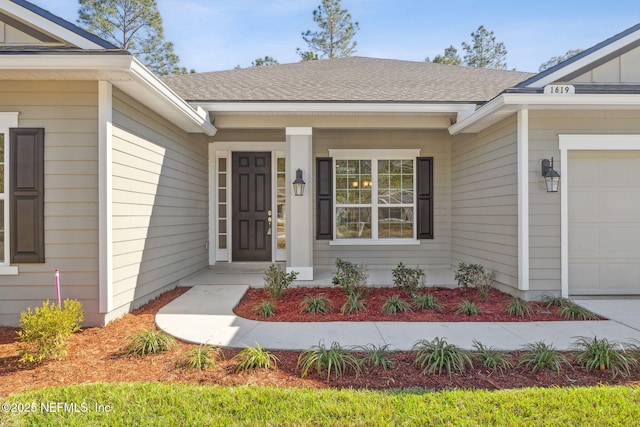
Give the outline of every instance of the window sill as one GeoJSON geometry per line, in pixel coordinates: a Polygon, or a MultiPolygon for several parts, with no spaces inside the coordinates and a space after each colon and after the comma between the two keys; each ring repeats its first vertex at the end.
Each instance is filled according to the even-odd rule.
{"type": "Polygon", "coordinates": [[[364,246],[398,246],[419,245],[421,244],[420,240],[410,239],[380,239],[376,240],[370,239],[340,239],[338,240],[333,240],[329,241],[329,246],[357,246],[355,245],[364,246]]]}
{"type": "Polygon", "coordinates": [[[18,266],[4,265],[0,265],[0,276],[3,275],[18,275],[19,271],[18,266]]]}

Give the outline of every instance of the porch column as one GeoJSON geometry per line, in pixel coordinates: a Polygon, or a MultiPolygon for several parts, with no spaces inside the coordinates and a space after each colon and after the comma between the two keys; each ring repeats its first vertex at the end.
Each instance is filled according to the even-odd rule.
{"type": "Polygon", "coordinates": [[[287,255],[286,272],[294,271],[299,272],[297,280],[313,280],[313,190],[314,184],[313,180],[312,131],[312,127],[286,127],[286,175],[287,185],[286,190],[287,194],[286,215],[287,226],[286,241],[287,255]],[[292,183],[296,176],[296,170],[301,168],[303,179],[306,183],[303,196],[294,196],[292,183]]]}

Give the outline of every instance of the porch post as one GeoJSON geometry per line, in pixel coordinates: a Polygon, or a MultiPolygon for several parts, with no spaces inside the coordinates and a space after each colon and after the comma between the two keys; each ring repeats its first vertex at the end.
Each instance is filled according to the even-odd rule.
{"type": "Polygon", "coordinates": [[[287,182],[286,191],[287,196],[286,213],[287,228],[286,235],[286,247],[287,257],[286,268],[287,272],[295,271],[299,273],[297,280],[313,280],[313,235],[312,231],[313,219],[313,191],[314,185],[312,164],[313,160],[312,151],[312,127],[286,127],[286,178],[287,182]],[[297,169],[302,169],[303,179],[306,183],[303,196],[294,196],[292,183],[295,178],[297,169]]]}

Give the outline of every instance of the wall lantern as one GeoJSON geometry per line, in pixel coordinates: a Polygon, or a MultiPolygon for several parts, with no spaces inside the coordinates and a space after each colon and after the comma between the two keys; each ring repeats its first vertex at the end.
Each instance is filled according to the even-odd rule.
{"type": "Polygon", "coordinates": [[[547,192],[558,192],[560,175],[553,167],[553,156],[550,160],[546,159],[542,160],[542,175],[545,179],[547,192]]]}
{"type": "Polygon", "coordinates": [[[301,169],[297,169],[296,174],[296,179],[294,180],[292,184],[293,184],[294,192],[295,196],[302,196],[304,193],[305,182],[302,178],[302,171],[301,169]]]}

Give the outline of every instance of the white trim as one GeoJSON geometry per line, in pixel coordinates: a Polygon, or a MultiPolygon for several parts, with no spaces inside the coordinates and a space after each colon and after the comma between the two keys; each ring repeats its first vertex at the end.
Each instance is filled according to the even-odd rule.
{"type": "Polygon", "coordinates": [[[379,238],[377,239],[336,239],[329,241],[329,246],[384,246],[421,245],[421,241],[413,239],[391,239],[379,238]]]}
{"type": "Polygon", "coordinates": [[[285,132],[286,136],[311,136],[313,132],[312,131],[313,127],[286,127],[285,132]]]}
{"type": "Polygon", "coordinates": [[[0,9],[1,9],[23,21],[50,34],[82,49],[104,49],[102,46],[70,30],[65,28],[46,18],[19,5],[9,0],[0,0],[0,9]]]}
{"type": "Polygon", "coordinates": [[[286,267],[286,273],[290,273],[294,271],[299,273],[298,274],[296,280],[310,281],[313,280],[313,267],[296,267],[292,266],[290,267],[286,267]]]}
{"type": "Polygon", "coordinates": [[[529,268],[530,264],[529,253],[529,180],[528,163],[529,157],[528,153],[529,147],[529,121],[528,110],[524,109],[518,112],[517,119],[517,157],[518,205],[518,289],[526,291],[529,290],[529,268]]]}
{"type": "Polygon", "coordinates": [[[208,187],[209,198],[208,202],[209,212],[209,219],[208,236],[209,242],[208,247],[209,251],[208,256],[209,265],[215,265],[217,260],[218,240],[217,206],[218,193],[217,180],[217,154],[212,143],[208,144],[208,145],[208,187]]]}
{"type": "Polygon", "coordinates": [[[99,284],[99,308],[101,313],[110,313],[113,308],[113,233],[112,196],[113,188],[112,181],[113,173],[112,152],[113,136],[112,121],[113,112],[112,83],[101,80],[98,85],[99,95],[98,115],[99,153],[99,284]]]}
{"type": "Polygon", "coordinates": [[[421,156],[421,149],[328,149],[329,157],[340,160],[367,159],[365,160],[373,159],[371,160],[386,159],[396,159],[400,160],[407,159],[414,159],[421,156]]]}
{"type": "Polygon", "coordinates": [[[222,141],[214,141],[212,145],[214,150],[217,152],[225,151],[229,152],[234,151],[234,152],[251,151],[286,151],[286,141],[270,142],[263,142],[259,141],[253,142],[240,141],[236,142],[222,141]]]}
{"type": "Polygon", "coordinates": [[[0,133],[4,133],[4,155],[5,161],[4,176],[5,194],[3,215],[4,213],[4,255],[4,261],[0,263],[0,275],[17,275],[19,271],[17,266],[10,266],[10,248],[11,236],[10,232],[11,228],[10,205],[9,195],[10,177],[9,163],[10,155],[10,128],[17,128],[19,125],[19,112],[0,112],[0,133]]]}
{"type": "Polygon", "coordinates": [[[640,135],[592,134],[558,134],[559,146],[561,156],[562,176],[560,180],[561,192],[561,292],[563,297],[569,296],[569,288],[568,284],[569,280],[568,267],[569,262],[568,249],[569,242],[568,227],[568,184],[570,173],[570,169],[568,161],[568,151],[575,150],[579,150],[583,151],[590,150],[617,151],[624,150],[628,151],[635,150],[640,150],[640,135]]]}
{"type": "Polygon", "coordinates": [[[302,112],[309,113],[432,113],[455,114],[475,109],[476,104],[464,103],[441,104],[435,103],[397,103],[393,102],[385,103],[331,102],[304,102],[191,102],[192,106],[199,106],[213,113],[298,113],[302,112]]]}

